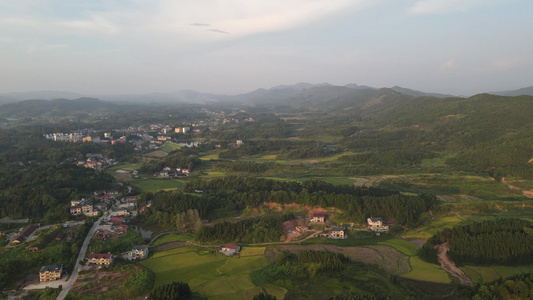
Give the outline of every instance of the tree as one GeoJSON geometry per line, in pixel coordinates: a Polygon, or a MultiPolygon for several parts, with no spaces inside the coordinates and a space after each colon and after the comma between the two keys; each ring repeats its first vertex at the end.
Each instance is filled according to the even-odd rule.
{"type": "Polygon", "coordinates": [[[149,297],[150,299],[161,300],[173,300],[188,299],[191,297],[192,293],[188,284],[181,282],[174,282],[162,285],[156,287],[151,290],[149,297]]]}

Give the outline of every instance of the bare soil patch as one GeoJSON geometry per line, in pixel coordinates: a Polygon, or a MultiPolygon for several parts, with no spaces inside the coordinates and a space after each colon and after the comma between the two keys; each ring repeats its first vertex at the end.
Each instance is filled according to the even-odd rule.
{"type": "Polygon", "coordinates": [[[115,288],[121,285],[130,274],[126,273],[114,272],[110,272],[99,270],[95,270],[96,273],[90,272],[91,273],[80,274],[76,282],[73,286],[73,290],[77,287],[86,285],[88,281],[96,283],[94,288],[84,289],[82,293],[85,294],[95,294],[102,293],[110,289],[115,288]]]}
{"type": "Polygon", "coordinates": [[[448,257],[447,253],[449,249],[447,242],[440,245],[435,246],[438,252],[438,260],[444,270],[445,270],[451,275],[455,277],[459,280],[461,284],[472,287],[474,285],[470,278],[466,276],[462,270],[456,267],[455,263],[448,257]]]}
{"type": "Polygon", "coordinates": [[[309,250],[320,251],[327,250],[331,252],[343,254],[344,255],[355,261],[371,264],[376,264],[389,273],[397,275],[409,272],[410,268],[407,256],[388,246],[382,245],[377,245],[362,247],[341,247],[333,245],[281,245],[277,247],[281,250],[287,250],[293,253],[297,253],[303,250],[309,250]]]}

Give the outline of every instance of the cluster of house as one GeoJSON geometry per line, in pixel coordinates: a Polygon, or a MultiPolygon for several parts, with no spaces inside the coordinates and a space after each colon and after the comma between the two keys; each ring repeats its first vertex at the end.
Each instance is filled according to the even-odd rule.
{"type": "Polygon", "coordinates": [[[89,168],[91,168],[97,170],[101,170],[105,167],[111,165],[115,163],[114,159],[105,158],[101,153],[87,153],[86,156],[86,160],[75,161],[78,166],[83,166],[89,168]]]}
{"type": "Polygon", "coordinates": [[[99,215],[99,210],[96,208],[94,208],[93,204],[88,201],[84,200],[86,199],[83,199],[79,200],[71,200],[70,213],[72,215],[78,215],[83,214],[90,217],[99,215]]]}
{"type": "MultiPolygon", "coordinates": [[[[39,274],[39,278],[40,282],[46,282],[61,279],[63,271],[63,267],[60,263],[56,265],[52,265],[44,266],[40,269],[39,274]]],[[[105,254],[93,254],[88,255],[87,263],[92,265],[105,266],[110,265],[113,261],[113,255],[109,253],[105,254]]],[[[134,260],[138,260],[147,258],[149,253],[147,246],[143,245],[139,246],[134,246],[131,251],[128,252],[129,259],[134,260]]]]}
{"type": "Polygon", "coordinates": [[[124,143],[127,141],[125,136],[120,136],[122,137],[116,139],[109,133],[104,133],[104,139],[99,136],[92,136],[84,134],[81,132],[72,132],[70,133],[58,133],[44,134],[43,136],[47,139],[55,141],[79,142],[86,142],[105,143],[109,143],[113,144],[118,143],[124,143]]]}
{"type": "MultiPolygon", "coordinates": [[[[326,231],[319,235],[321,236],[333,239],[345,239],[348,237],[346,228],[340,227],[332,227],[331,230],[326,231]]],[[[310,221],[312,223],[325,223],[326,214],[322,213],[316,213],[311,216],[310,221]]],[[[296,226],[296,231],[300,232],[308,230],[307,226],[301,227],[303,226],[298,226],[297,228],[296,226]]]]}
{"type": "MultiPolygon", "coordinates": [[[[394,223],[385,221],[380,217],[367,217],[367,222],[369,229],[377,233],[378,234],[382,232],[388,232],[391,225],[394,223]]],[[[336,239],[345,239],[348,237],[346,228],[340,227],[332,227],[331,230],[323,232],[320,236],[336,239]]],[[[310,221],[312,223],[324,223],[326,217],[324,213],[316,213],[311,216],[310,221]]],[[[294,229],[299,232],[307,231],[308,230],[307,226],[298,226],[294,229]]]]}
{"type": "Polygon", "coordinates": [[[154,174],[155,177],[184,177],[189,175],[190,171],[189,169],[185,168],[179,168],[170,167],[166,166],[160,171],[154,174]]]}

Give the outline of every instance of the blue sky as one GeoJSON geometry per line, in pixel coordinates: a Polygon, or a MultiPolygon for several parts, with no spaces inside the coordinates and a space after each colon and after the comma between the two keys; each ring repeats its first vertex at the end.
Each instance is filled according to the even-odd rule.
{"type": "Polygon", "coordinates": [[[110,94],[172,92],[189,89],[205,92],[235,94],[282,84],[329,82],[336,85],[351,83],[381,87],[401,86],[425,91],[469,95],[481,92],[514,89],[533,85],[533,0],[286,0],[282,1],[232,0],[217,1],[201,0],[93,0],[89,1],[69,0],[0,0],[0,93],[20,91],[53,90],[71,91],[87,94],[110,94]]]}

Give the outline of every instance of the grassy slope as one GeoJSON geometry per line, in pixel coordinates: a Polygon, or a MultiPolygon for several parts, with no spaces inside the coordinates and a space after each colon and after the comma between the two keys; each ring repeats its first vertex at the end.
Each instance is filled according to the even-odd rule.
{"type": "MultiPolygon", "coordinates": [[[[221,254],[216,254],[197,249],[193,247],[184,247],[156,253],[154,256],[141,262],[142,265],[148,268],[156,273],[156,286],[174,281],[183,281],[189,283],[193,292],[197,292],[206,297],[216,299],[238,299],[243,298],[243,293],[249,290],[258,290],[249,277],[249,273],[253,271],[258,270],[269,264],[264,254],[265,248],[244,248],[240,258],[227,257],[221,254]]],[[[279,295],[280,288],[276,289],[270,286],[270,289],[276,290],[279,295]]]]}

